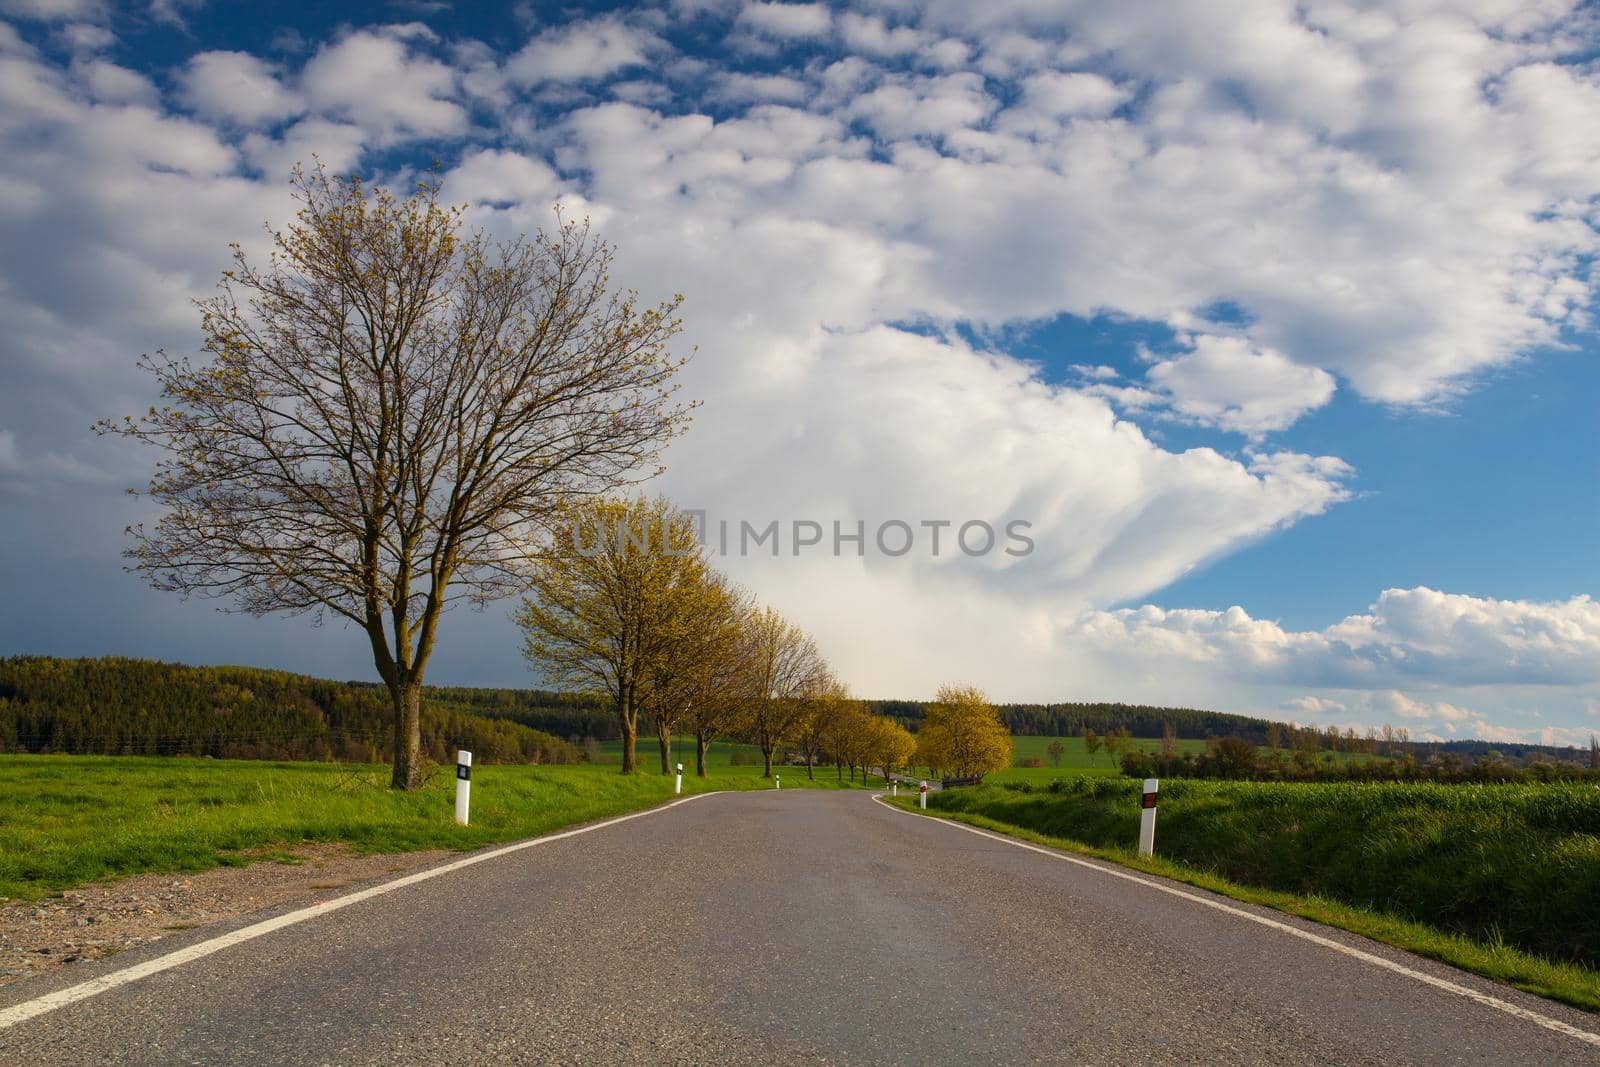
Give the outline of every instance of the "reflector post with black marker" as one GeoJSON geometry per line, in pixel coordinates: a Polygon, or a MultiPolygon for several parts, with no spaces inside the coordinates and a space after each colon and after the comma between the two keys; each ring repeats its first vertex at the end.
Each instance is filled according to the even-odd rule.
{"type": "Polygon", "coordinates": [[[472,752],[460,749],[457,754],[456,777],[455,818],[457,823],[464,826],[468,824],[469,818],[470,785],[472,758],[472,752]]]}
{"type": "Polygon", "coordinates": [[[1144,781],[1141,802],[1141,819],[1138,852],[1140,856],[1153,856],[1153,849],[1159,780],[1151,778],[1144,781]]]}
{"type": "Polygon", "coordinates": [[[679,762],[676,766],[675,791],[676,794],[681,794],[682,788],[683,764],[679,762]]]}

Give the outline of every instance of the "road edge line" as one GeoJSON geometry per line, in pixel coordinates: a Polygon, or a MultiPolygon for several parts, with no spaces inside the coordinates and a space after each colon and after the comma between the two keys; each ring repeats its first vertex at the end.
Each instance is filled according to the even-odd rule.
{"type": "Polygon", "coordinates": [[[915,818],[931,819],[937,824],[961,830],[1138,884],[1218,910],[1282,932],[1364,962],[1470,1000],[1600,1048],[1600,1034],[1580,1028],[1460,984],[1431,975],[1377,955],[1266,916],[1256,914],[1238,906],[1159,882],[1150,877],[1102,865],[1062,851],[1037,845],[936,815],[924,815],[889,803],[878,793],[873,798],[891,811],[915,818]]]}
{"type": "Polygon", "coordinates": [[[258,922],[93,979],[0,1009],[0,1031],[28,1020],[225,949],[393,891],[525,849],[613,826],[630,820],[656,814],[703,797],[718,795],[725,790],[713,790],[579,827],[516,842],[374,885],[344,896],[316,903],[258,922]]]}

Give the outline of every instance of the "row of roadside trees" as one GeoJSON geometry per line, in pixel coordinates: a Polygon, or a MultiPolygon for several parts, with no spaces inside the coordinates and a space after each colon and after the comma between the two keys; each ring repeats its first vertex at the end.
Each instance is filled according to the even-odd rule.
{"type": "Polygon", "coordinates": [[[769,606],[764,606],[711,565],[692,516],[661,497],[583,499],[564,508],[557,521],[551,548],[532,570],[530,589],[516,614],[528,661],[558,687],[606,693],[615,711],[623,744],[622,773],[637,769],[636,745],[642,721],[654,725],[663,774],[671,769],[673,736],[694,736],[696,775],[706,776],[708,746],[724,738],[744,739],[760,748],[767,777],[782,747],[805,753],[809,775],[820,760],[851,769],[873,767],[890,774],[909,765],[917,749],[913,736],[893,719],[869,714],[830,668],[811,637],[769,606]]]}

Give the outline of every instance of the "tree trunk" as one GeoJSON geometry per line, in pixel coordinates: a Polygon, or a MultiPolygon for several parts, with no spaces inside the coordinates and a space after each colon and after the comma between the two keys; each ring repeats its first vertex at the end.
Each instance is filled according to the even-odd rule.
{"type": "Polygon", "coordinates": [[[660,749],[661,773],[665,775],[673,773],[671,762],[671,743],[670,728],[662,724],[658,719],[656,728],[657,737],[660,749]]]}
{"type": "Polygon", "coordinates": [[[769,778],[773,776],[773,749],[764,747],[762,749],[764,760],[764,776],[769,778]]]}
{"type": "Polygon", "coordinates": [[[707,757],[709,744],[704,732],[696,732],[696,772],[698,777],[707,777],[707,757]]]}
{"type": "Polygon", "coordinates": [[[637,737],[637,722],[623,718],[621,725],[623,748],[621,773],[626,774],[636,773],[636,766],[635,748],[637,737]]]}
{"type": "Polygon", "coordinates": [[[814,769],[814,756],[808,755],[807,764],[808,780],[815,780],[814,769]]]}
{"type": "Polygon", "coordinates": [[[393,788],[406,791],[416,791],[421,785],[420,718],[420,682],[413,679],[390,688],[395,715],[393,772],[391,782],[393,788]]]}
{"type": "Polygon", "coordinates": [[[843,770],[841,761],[836,760],[835,767],[836,765],[836,774],[838,781],[843,782],[843,770]]]}

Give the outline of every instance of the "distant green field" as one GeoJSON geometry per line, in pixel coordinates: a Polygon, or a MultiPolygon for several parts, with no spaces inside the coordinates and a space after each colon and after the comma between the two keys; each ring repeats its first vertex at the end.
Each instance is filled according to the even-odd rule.
{"type": "MultiPolygon", "coordinates": [[[[562,827],[648,807],[672,797],[673,781],[654,772],[623,777],[614,766],[493,765],[473,768],[471,826],[459,827],[453,821],[454,776],[448,766],[433,775],[424,789],[409,795],[389,790],[387,766],[148,757],[0,755],[0,897],[35,898],[99,878],[151,871],[197,870],[243,862],[241,851],[308,841],[342,841],[368,852],[473,847],[540,834],[562,827]]],[[[705,780],[685,775],[685,793],[770,787],[756,767],[718,770],[705,780]]],[[[817,787],[835,788],[831,775],[817,779],[817,787]]],[[[804,787],[804,774],[797,774],[785,787],[804,787]]]]}

